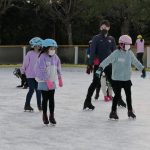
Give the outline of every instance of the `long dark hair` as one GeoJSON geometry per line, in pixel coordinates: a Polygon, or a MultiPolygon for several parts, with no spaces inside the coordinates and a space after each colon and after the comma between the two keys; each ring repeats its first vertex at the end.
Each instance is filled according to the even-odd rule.
{"type": "Polygon", "coordinates": [[[143,38],[141,38],[140,41],[143,42],[143,38]]]}
{"type": "Polygon", "coordinates": [[[48,51],[49,47],[43,47],[38,57],[40,57],[42,53],[44,53],[48,51]]]}

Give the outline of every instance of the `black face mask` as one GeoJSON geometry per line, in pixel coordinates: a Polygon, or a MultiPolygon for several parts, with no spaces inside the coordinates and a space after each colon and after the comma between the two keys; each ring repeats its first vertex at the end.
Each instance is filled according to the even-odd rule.
{"type": "Polygon", "coordinates": [[[105,29],[104,29],[100,31],[102,32],[100,33],[103,35],[105,35],[109,32],[105,29]]]}

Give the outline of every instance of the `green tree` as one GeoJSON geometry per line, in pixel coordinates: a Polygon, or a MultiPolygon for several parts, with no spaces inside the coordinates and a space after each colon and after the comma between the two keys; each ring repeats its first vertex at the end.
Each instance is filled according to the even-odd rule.
{"type": "Polygon", "coordinates": [[[0,43],[1,45],[1,40],[2,36],[1,38],[2,32],[2,15],[6,13],[4,12],[8,11],[6,10],[12,6],[12,0],[0,0],[0,43]]]}

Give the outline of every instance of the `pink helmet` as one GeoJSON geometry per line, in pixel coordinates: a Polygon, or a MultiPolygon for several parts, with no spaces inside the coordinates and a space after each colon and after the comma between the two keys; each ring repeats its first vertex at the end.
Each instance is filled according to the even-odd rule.
{"type": "Polygon", "coordinates": [[[119,43],[128,44],[126,45],[130,44],[128,45],[132,44],[132,40],[130,36],[126,35],[122,35],[121,37],[120,35],[119,42],[119,43]]]}

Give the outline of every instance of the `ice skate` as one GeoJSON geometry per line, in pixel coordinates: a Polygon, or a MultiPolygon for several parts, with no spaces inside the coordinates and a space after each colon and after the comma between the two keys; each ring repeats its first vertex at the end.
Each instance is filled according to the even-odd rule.
{"type": "Polygon", "coordinates": [[[126,109],[126,104],[121,98],[118,102],[118,106],[125,107],[126,109]]]}
{"type": "Polygon", "coordinates": [[[83,110],[87,108],[93,110],[95,109],[95,105],[94,107],[90,102],[86,102],[86,100],[84,103],[83,110]]]}
{"type": "Polygon", "coordinates": [[[29,105],[25,105],[24,108],[25,113],[26,111],[30,111],[31,112],[35,110],[29,105]]]}
{"type": "Polygon", "coordinates": [[[113,99],[113,97],[111,96],[107,96],[109,97],[109,101],[112,101],[113,99]]]}
{"type": "Polygon", "coordinates": [[[94,98],[96,99],[94,100],[98,100],[99,96],[99,94],[96,94],[94,98]]]}
{"type": "Polygon", "coordinates": [[[23,89],[27,89],[29,87],[27,86],[23,86],[23,89]]]}
{"type": "Polygon", "coordinates": [[[52,125],[55,125],[56,123],[56,121],[53,114],[49,116],[49,120],[52,125]]]}
{"type": "Polygon", "coordinates": [[[104,101],[107,102],[109,101],[109,97],[108,96],[104,96],[104,101]]]}
{"type": "Polygon", "coordinates": [[[40,105],[38,106],[37,106],[39,111],[42,111],[42,106],[40,105]]]}
{"type": "Polygon", "coordinates": [[[47,114],[43,113],[43,122],[46,126],[47,124],[48,126],[49,122],[47,114]]]}
{"type": "Polygon", "coordinates": [[[131,118],[136,119],[136,115],[132,112],[134,111],[128,111],[128,117],[131,118]]]}
{"type": "Polygon", "coordinates": [[[116,112],[117,111],[111,111],[110,115],[109,116],[110,119],[113,119],[118,120],[119,118],[116,112]]]}

